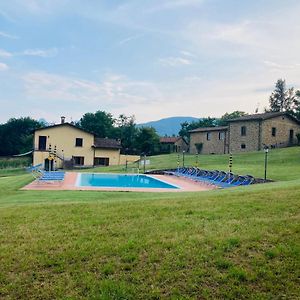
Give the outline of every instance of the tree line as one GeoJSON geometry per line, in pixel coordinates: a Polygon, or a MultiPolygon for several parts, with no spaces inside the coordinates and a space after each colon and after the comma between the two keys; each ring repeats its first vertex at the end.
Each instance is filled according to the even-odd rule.
{"type": "MultiPolygon", "coordinates": [[[[117,118],[113,118],[112,114],[100,110],[94,113],[87,113],[83,115],[79,121],[73,123],[73,125],[77,127],[93,134],[98,137],[120,139],[121,141],[121,152],[125,154],[140,154],[144,153],[148,155],[157,153],[159,150],[159,136],[153,127],[145,127],[139,128],[136,124],[133,116],[126,116],[122,114],[117,118]]],[[[38,121],[28,117],[22,117],[20,118],[11,118],[4,124],[0,124],[0,156],[10,156],[28,152],[33,149],[33,136],[36,129],[42,128],[49,125],[44,122],[38,121]]]]}
{"type": "MultiPolygon", "coordinates": [[[[99,110],[94,113],[89,112],[84,114],[79,121],[73,123],[75,126],[93,134],[98,137],[120,139],[122,148],[121,152],[125,154],[143,154],[152,155],[160,152],[160,146],[159,137],[155,129],[151,127],[138,127],[133,116],[120,115],[115,119],[112,114],[99,110]]],[[[48,125],[43,121],[38,121],[28,117],[22,117],[20,118],[11,118],[4,124],[0,124],[0,156],[9,156],[26,152],[32,150],[33,146],[33,135],[35,130],[48,125]]],[[[279,79],[276,83],[275,88],[269,99],[269,107],[264,109],[267,112],[287,112],[300,120],[300,91],[293,88],[287,88],[285,80],[279,79]]],[[[229,120],[243,116],[248,114],[242,111],[232,111],[234,112],[224,114],[221,118],[215,118],[211,117],[199,119],[198,121],[182,123],[179,135],[187,140],[189,139],[189,131],[201,127],[227,126],[229,120]]]]}

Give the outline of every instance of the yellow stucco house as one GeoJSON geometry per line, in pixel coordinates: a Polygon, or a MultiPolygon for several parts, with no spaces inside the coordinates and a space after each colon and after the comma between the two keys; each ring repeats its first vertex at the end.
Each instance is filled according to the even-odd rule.
{"type": "Polygon", "coordinates": [[[127,159],[127,162],[139,160],[139,156],[126,156],[120,154],[121,144],[120,140],[104,138],[97,138],[92,134],[76,127],[69,123],[65,123],[62,118],[62,123],[57,125],[50,126],[36,130],[34,136],[33,165],[37,165],[42,164],[46,170],[53,170],[59,168],[86,167],[115,165],[124,164],[127,159]]]}

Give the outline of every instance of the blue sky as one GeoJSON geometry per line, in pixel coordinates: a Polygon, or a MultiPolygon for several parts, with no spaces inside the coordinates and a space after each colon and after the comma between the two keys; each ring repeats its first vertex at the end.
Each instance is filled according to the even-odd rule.
{"type": "Polygon", "coordinates": [[[269,96],[278,78],[285,78],[289,85],[300,89],[300,0],[258,0],[254,1],[226,0],[137,0],[127,1],[109,0],[0,0],[0,123],[6,122],[10,117],[30,116],[38,119],[43,118],[51,122],[58,122],[61,115],[65,115],[68,121],[79,119],[83,113],[105,110],[116,116],[122,113],[135,116],[138,123],[170,116],[181,115],[200,117],[211,116],[220,116],[226,112],[241,110],[251,113],[258,107],[261,112],[267,104],[269,96]]]}

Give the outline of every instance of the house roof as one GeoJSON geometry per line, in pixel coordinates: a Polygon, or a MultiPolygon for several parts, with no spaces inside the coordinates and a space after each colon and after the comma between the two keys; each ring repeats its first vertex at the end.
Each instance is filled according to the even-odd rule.
{"type": "Polygon", "coordinates": [[[163,143],[175,143],[182,137],[160,137],[160,142],[163,143]]]}
{"type": "MultiPolygon", "coordinates": [[[[100,138],[94,137],[94,143],[93,147],[98,148],[116,149],[120,149],[121,147],[121,142],[120,140],[105,138],[100,138]]],[[[90,134],[94,136],[95,135],[87,131],[77,127],[75,125],[68,123],[61,123],[63,124],[58,124],[49,126],[35,130],[36,131],[52,128],[54,128],[64,126],[68,126],[73,128],[84,132],[90,134]]]]}
{"type": "Polygon", "coordinates": [[[122,148],[121,147],[121,142],[120,140],[105,138],[94,138],[94,143],[93,147],[98,148],[118,149],[122,148]]]}
{"type": "Polygon", "coordinates": [[[235,119],[229,120],[227,121],[230,122],[234,122],[247,121],[264,120],[274,118],[280,116],[286,116],[290,118],[299,124],[300,124],[300,122],[295,118],[291,115],[285,112],[269,112],[265,113],[259,114],[246,115],[235,119]]]}
{"type": "Polygon", "coordinates": [[[182,137],[180,136],[176,136],[178,137],[160,137],[160,143],[173,143],[173,144],[180,140],[181,139],[182,139],[184,143],[188,144],[186,140],[182,137]]]}
{"type": "Polygon", "coordinates": [[[189,131],[190,133],[201,132],[219,131],[227,131],[228,129],[228,127],[226,126],[217,126],[215,127],[202,127],[192,130],[189,131]]]}
{"type": "Polygon", "coordinates": [[[52,125],[45,127],[34,130],[37,131],[44,130],[46,129],[58,127],[67,126],[71,127],[84,132],[89,134],[93,135],[93,134],[74,125],[66,122],[65,123],[52,125]]]}

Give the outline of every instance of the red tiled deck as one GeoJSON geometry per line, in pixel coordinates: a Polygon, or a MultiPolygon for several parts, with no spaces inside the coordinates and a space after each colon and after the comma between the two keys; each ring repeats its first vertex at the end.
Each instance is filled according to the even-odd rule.
{"type": "Polygon", "coordinates": [[[21,189],[24,190],[84,190],[107,191],[127,191],[150,192],[172,192],[201,191],[205,191],[215,189],[217,187],[210,185],[200,182],[195,182],[189,179],[166,175],[150,175],[153,177],[173,185],[179,187],[179,189],[169,189],[165,188],[161,189],[157,188],[126,188],[94,187],[86,187],[76,186],[77,172],[67,172],[65,175],[65,179],[61,182],[42,182],[36,180],[21,189]]]}

